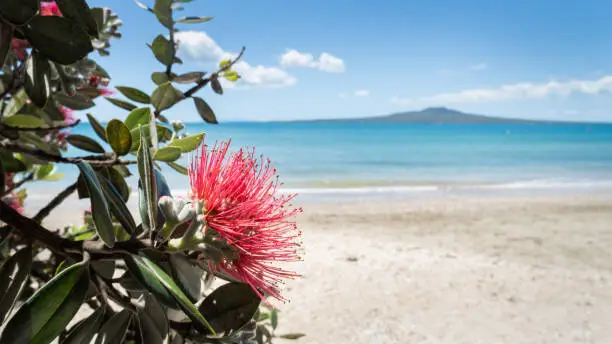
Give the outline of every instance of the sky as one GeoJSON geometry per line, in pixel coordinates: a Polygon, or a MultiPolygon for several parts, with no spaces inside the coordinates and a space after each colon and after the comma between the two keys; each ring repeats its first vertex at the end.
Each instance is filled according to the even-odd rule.
{"type": "MultiPolygon", "coordinates": [[[[207,89],[199,93],[214,109],[220,121],[252,121],[360,117],[416,110],[432,106],[444,106],[471,113],[510,117],[567,120],[612,121],[612,22],[608,19],[612,10],[612,1],[602,0],[576,1],[572,0],[453,1],[399,0],[307,0],[197,0],[184,4],[184,11],[176,11],[176,16],[213,16],[213,20],[200,24],[181,24],[179,56],[185,62],[176,68],[177,72],[202,71],[213,72],[220,60],[236,55],[244,45],[246,53],[236,69],[243,77],[236,85],[226,84],[224,95],[220,96],[207,89]]],[[[122,39],[112,41],[111,56],[95,58],[113,77],[111,86],[130,85],[151,93],[156,86],[150,80],[151,72],[164,70],[146,46],[159,34],[168,33],[152,14],[140,8],[132,0],[88,0],[90,6],[110,7],[123,20],[122,39]]],[[[170,118],[191,121],[200,121],[192,102],[185,101],[168,113],[170,118]]],[[[94,112],[100,119],[107,120],[124,114],[101,98],[94,112]]],[[[146,4],[153,6],[153,0],[141,0],[146,4]]]]}

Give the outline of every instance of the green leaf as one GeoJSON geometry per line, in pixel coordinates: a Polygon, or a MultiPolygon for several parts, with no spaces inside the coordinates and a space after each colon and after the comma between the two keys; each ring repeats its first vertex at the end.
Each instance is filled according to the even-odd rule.
{"type": "Polygon", "coordinates": [[[157,111],[161,111],[169,108],[186,97],[178,90],[168,82],[161,85],[154,91],[152,95],[151,102],[157,111]]]}
{"type": "Polygon", "coordinates": [[[159,62],[167,66],[173,63],[172,43],[162,35],[157,35],[152,44],[153,45],[149,45],[150,49],[153,51],[154,55],[159,62]]]}
{"type": "Polygon", "coordinates": [[[196,302],[200,299],[201,293],[201,280],[205,272],[201,268],[191,263],[183,254],[170,254],[170,264],[172,275],[176,281],[178,281],[181,288],[190,298],[191,301],[196,302]]]}
{"type": "MultiPolygon", "coordinates": [[[[171,138],[172,134],[171,130],[164,126],[158,124],[156,125],[158,140],[161,142],[165,142],[171,138]]],[[[141,139],[140,132],[139,128],[131,129],[132,143],[131,152],[139,148],[141,139]]],[[[145,140],[149,144],[151,139],[150,136],[150,128],[149,124],[141,126],[145,128],[145,140]]]]}
{"type": "Polygon", "coordinates": [[[291,333],[289,334],[285,334],[277,336],[280,338],[293,340],[298,339],[307,335],[303,334],[304,333],[291,333]]]}
{"type": "Polygon", "coordinates": [[[173,25],[172,10],[171,6],[173,2],[170,0],[156,0],[154,6],[153,10],[159,22],[168,29],[172,29],[173,25]]]}
{"type": "Polygon", "coordinates": [[[63,331],[81,306],[84,300],[89,287],[89,275],[88,262],[84,261],[70,266],[54,277],[28,299],[24,303],[8,322],[0,337],[0,344],[48,344],[63,331]]]}
{"type": "MultiPolygon", "coordinates": [[[[110,180],[121,196],[122,199],[126,202],[128,201],[130,194],[130,190],[128,184],[126,183],[124,175],[119,171],[117,166],[108,169],[109,175],[110,180]]],[[[124,167],[126,166],[120,165],[124,167]]]]}
{"type": "Polygon", "coordinates": [[[169,329],[168,322],[165,311],[156,299],[152,295],[147,293],[142,296],[144,300],[144,308],[138,312],[138,323],[142,341],[142,343],[153,344],[163,344],[167,338],[169,329]]]}
{"type": "Polygon", "coordinates": [[[181,151],[179,148],[171,146],[167,146],[162,148],[161,148],[156,151],[153,158],[155,160],[167,162],[171,162],[176,160],[180,158],[181,156],[181,151]]]}
{"type": "Polygon", "coordinates": [[[79,93],[75,93],[74,95],[70,96],[63,93],[55,93],[54,97],[60,104],[72,109],[77,110],[83,110],[88,109],[96,105],[88,96],[79,93]]]}
{"type": "Polygon", "coordinates": [[[188,173],[188,172],[187,168],[179,164],[172,162],[167,162],[167,165],[176,171],[184,175],[187,175],[188,173]]]}
{"type": "Polygon", "coordinates": [[[99,180],[101,185],[101,188],[106,198],[111,212],[117,219],[128,233],[132,234],[136,232],[136,224],[126,204],[118,190],[114,186],[111,181],[103,176],[99,176],[99,180]]]}
{"type": "Polygon", "coordinates": [[[133,101],[141,103],[148,104],[150,103],[150,96],[148,95],[144,92],[138,89],[130,87],[124,86],[116,86],[116,89],[124,95],[124,96],[133,101]]]}
{"type": "Polygon", "coordinates": [[[0,3],[0,17],[1,17],[8,22],[14,25],[19,26],[23,25],[30,21],[37,13],[39,10],[39,0],[2,0],[0,3]]]}
{"type": "Polygon", "coordinates": [[[211,107],[201,98],[197,97],[193,97],[194,103],[198,112],[198,113],[201,117],[206,123],[214,124],[218,124],[218,122],[214,113],[211,107]]]}
{"type": "Polygon", "coordinates": [[[25,171],[28,167],[20,160],[15,158],[12,153],[5,153],[0,150],[0,159],[2,163],[5,173],[12,173],[25,171]]]}
{"type": "Polygon", "coordinates": [[[65,138],[70,144],[80,149],[96,153],[104,153],[105,151],[103,147],[99,143],[92,139],[86,136],[77,134],[72,134],[65,138]]]}
{"type": "Polygon", "coordinates": [[[4,263],[0,269],[0,323],[3,323],[5,318],[11,311],[16,301],[26,285],[29,281],[29,276],[32,265],[32,250],[30,245],[17,252],[6,261],[4,263]]]}
{"type": "Polygon", "coordinates": [[[209,320],[213,328],[219,333],[226,331],[239,329],[252,319],[259,307],[261,299],[248,284],[240,283],[228,283],[218,288],[205,298],[199,308],[200,311],[205,318],[209,320]]]}
{"type": "Polygon", "coordinates": [[[155,176],[153,172],[153,163],[148,145],[145,134],[144,126],[140,126],[140,147],[137,155],[138,169],[140,178],[139,183],[142,189],[143,199],[140,200],[139,205],[140,213],[144,229],[152,231],[156,229],[157,207],[157,203],[156,196],[157,192],[156,187],[155,176]]]}
{"type": "MultiPolygon", "coordinates": [[[[110,78],[110,76],[106,70],[98,64],[96,62],[96,68],[92,73],[92,75],[99,76],[103,78],[111,79],[110,78]]],[[[93,12],[97,10],[104,10],[100,8],[93,8],[92,11],[93,12]]]]}
{"type": "Polygon", "coordinates": [[[131,274],[143,287],[154,295],[165,305],[171,308],[177,308],[178,306],[174,298],[144,262],[142,257],[135,255],[127,255],[123,257],[128,269],[131,274]]]}
{"type": "Polygon", "coordinates": [[[231,59],[226,59],[221,61],[220,60],[219,67],[222,68],[223,68],[231,63],[231,59]]]}
{"type": "Polygon", "coordinates": [[[274,330],[277,328],[278,324],[278,313],[276,309],[272,309],[270,312],[270,317],[271,325],[274,330]]]}
{"type": "Polygon", "coordinates": [[[113,279],[115,270],[116,269],[116,265],[114,260],[96,260],[91,263],[92,268],[95,272],[95,273],[99,275],[105,279],[113,279]]]}
{"type": "Polygon", "coordinates": [[[45,122],[38,117],[27,115],[18,114],[8,117],[4,118],[3,124],[13,127],[22,128],[41,128],[45,126],[45,122]]]}
{"type": "Polygon", "coordinates": [[[232,70],[227,70],[223,75],[223,77],[227,80],[232,82],[236,82],[240,77],[237,72],[232,70]]]}
{"type": "Polygon", "coordinates": [[[94,50],[89,36],[79,25],[73,21],[63,17],[53,16],[35,16],[28,24],[25,31],[25,36],[33,47],[51,60],[64,65],[72,64],[80,60],[94,50]]]}
{"type": "Polygon", "coordinates": [[[139,125],[147,125],[150,121],[151,115],[151,111],[149,107],[144,107],[140,108],[133,109],[125,120],[125,124],[129,130],[133,130],[135,128],[139,125]]]}
{"type": "Polygon", "coordinates": [[[188,73],[182,74],[172,78],[172,81],[175,82],[182,84],[186,84],[200,81],[204,76],[207,73],[201,72],[190,72],[188,73]]]}
{"type": "Polygon", "coordinates": [[[189,24],[202,23],[207,22],[213,19],[213,17],[209,17],[191,16],[187,16],[189,17],[184,17],[177,20],[177,22],[182,23],[191,23],[189,24]]]}
{"type": "Polygon", "coordinates": [[[98,235],[107,246],[113,247],[115,242],[115,235],[113,226],[107,202],[96,174],[91,166],[87,163],[79,162],[77,165],[79,168],[87,189],[91,202],[92,215],[98,235]]]}
{"type": "Polygon", "coordinates": [[[105,99],[112,103],[112,104],[128,111],[131,111],[137,108],[137,106],[125,101],[110,97],[105,97],[105,99]]]}
{"type": "Polygon", "coordinates": [[[93,336],[97,333],[101,326],[104,319],[104,308],[98,308],[88,317],[82,321],[76,324],[68,333],[65,339],[60,344],[77,344],[90,343],[93,336]]]}
{"type": "Polygon", "coordinates": [[[169,275],[165,273],[162,269],[146,257],[144,256],[140,256],[141,260],[149,270],[168,291],[179,305],[185,314],[192,320],[195,327],[201,331],[209,331],[213,334],[216,333],[207,320],[200,312],[172,279],[169,275]]]}
{"type": "Polygon", "coordinates": [[[82,29],[86,31],[91,36],[98,37],[98,25],[95,20],[89,7],[85,0],[55,0],[61,12],[63,17],[67,18],[74,21],[80,25],[82,29]]]}
{"type": "Polygon", "coordinates": [[[4,66],[5,61],[8,54],[12,47],[12,41],[14,32],[14,28],[10,25],[4,21],[0,21],[0,66],[4,66]]]}
{"type": "Polygon", "coordinates": [[[126,125],[121,121],[117,119],[113,119],[107,124],[106,131],[106,135],[109,144],[113,150],[120,156],[129,153],[132,145],[132,141],[130,131],[126,125]]]}
{"type": "Polygon", "coordinates": [[[108,344],[123,343],[129,327],[132,317],[131,313],[128,309],[124,309],[118,313],[114,314],[100,329],[94,342],[96,344],[108,344]]]}
{"type": "Polygon", "coordinates": [[[91,114],[87,114],[87,116],[88,120],[94,131],[100,138],[106,142],[107,142],[106,133],[104,126],[92,115],[91,114]]]}
{"type": "Polygon", "coordinates": [[[49,175],[55,170],[55,166],[51,163],[50,163],[46,165],[41,165],[38,169],[36,175],[36,179],[40,180],[43,179],[49,175]]]}
{"type": "Polygon", "coordinates": [[[203,133],[189,136],[179,139],[175,139],[168,144],[173,147],[176,147],[180,149],[181,153],[187,153],[193,151],[199,147],[203,140],[205,134],[203,133]]]}
{"type": "Polygon", "coordinates": [[[157,85],[160,85],[169,81],[169,79],[166,73],[162,72],[154,72],[151,74],[151,78],[153,82],[157,85]]]}
{"type": "Polygon", "coordinates": [[[5,118],[16,114],[22,109],[25,104],[27,99],[27,95],[25,89],[21,88],[18,92],[14,93],[7,104],[4,108],[2,115],[5,118]]]}
{"type": "Polygon", "coordinates": [[[216,78],[212,78],[211,81],[211,86],[214,92],[220,95],[224,94],[223,93],[223,90],[221,85],[218,79],[216,78]]]}

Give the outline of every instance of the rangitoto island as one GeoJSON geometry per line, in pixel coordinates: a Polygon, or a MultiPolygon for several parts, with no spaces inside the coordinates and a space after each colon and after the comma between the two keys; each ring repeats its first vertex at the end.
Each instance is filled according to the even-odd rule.
{"type": "Polygon", "coordinates": [[[397,113],[386,115],[355,118],[319,119],[311,120],[300,120],[294,122],[323,123],[418,123],[441,124],[597,124],[592,123],[561,121],[541,120],[532,120],[513,118],[509,118],[470,114],[455,110],[443,107],[431,107],[418,111],[414,111],[397,113]]]}

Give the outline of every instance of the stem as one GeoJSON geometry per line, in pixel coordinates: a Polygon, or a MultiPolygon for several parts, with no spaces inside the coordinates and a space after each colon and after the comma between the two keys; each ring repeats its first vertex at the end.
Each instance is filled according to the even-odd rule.
{"type": "Polygon", "coordinates": [[[197,220],[192,220],[192,221],[182,237],[175,239],[171,239],[168,243],[168,247],[178,250],[183,250],[196,248],[202,243],[204,239],[202,233],[201,226],[201,222],[197,220]]]}
{"type": "Polygon", "coordinates": [[[61,124],[44,127],[33,128],[21,127],[12,126],[0,123],[0,132],[4,130],[20,131],[41,132],[54,131],[69,128],[76,127],[80,122],[80,118],[75,121],[67,124],[63,123],[61,124]]]}
{"type": "Polygon", "coordinates": [[[33,220],[40,223],[43,219],[49,215],[51,211],[64,201],[68,197],[77,189],[77,182],[71,185],[62,191],[34,216],[33,220]]]}
{"type": "Polygon", "coordinates": [[[241,59],[244,53],[246,48],[243,46],[238,56],[229,63],[218,70],[209,76],[201,80],[194,86],[184,93],[185,98],[190,97],[198,91],[209,83],[212,79],[217,78],[219,74],[228,70],[237,62],[241,59]]]}
{"type": "Polygon", "coordinates": [[[6,190],[2,195],[3,196],[8,194],[17,189],[27,182],[33,180],[34,176],[34,173],[29,173],[25,178],[14,184],[14,186],[6,190]]]}
{"type": "Polygon", "coordinates": [[[20,143],[6,139],[1,141],[0,142],[0,151],[2,148],[11,152],[25,153],[50,162],[74,164],[85,162],[95,166],[103,166],[120,165],[137,164],[136,160],[125,160],[110,154],[86,156],[82,157],[65,157],[49,153],[40,149],[20,144],[20,143]]]}
{"type": "Polygon", "coordinates": [[[62,238],[44,228],[37,222],[32,219],[23,216],[7,204],[4,202],[0,201],[0,220],[8,225],[13,227],[20,231],[23,236],[32,240],[36,240],[53,252],[64,257],[75,258],[65,250],[68,248],[79,249],[80,245],[79,243],[62,238]]]}
{"type": "MultiPolygon", "coordinates": [[[[226,65],[222,67],[218,70],[209,76],[198,81],[197,84],[183,93],[184,98],[177,101],[177,104],[183,100],[192,96],[197,92],[204,87],[213,79],[218,77],[220,73],[222,73],[228,70],[237,62],[241,59],[244,53],[246,48],[242,47],[241,51],[236,58],[232,60],[226,65]]],[[[156,118],[162,115],[160,111],[155,110],[154,113],[156,118]]]]}

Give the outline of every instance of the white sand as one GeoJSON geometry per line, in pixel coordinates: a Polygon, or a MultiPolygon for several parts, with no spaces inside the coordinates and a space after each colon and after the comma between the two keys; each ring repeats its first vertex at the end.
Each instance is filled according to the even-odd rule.
{"type": "MultiPolygon", "coordinates": [[[[303,332],[308,335],[295,343],[467,343],[471,344],[524,343],[612,343],[612,196],[575,196],[491,198],[461,197],[387,204],[379,202],[332,205],[308,205],[298,221],[304,233],[305,260],[297,269],[305,275],[302,279],[289,282],[285,295],[292,301],[281,306],[279,333],[303,332]]],[[[72,202],[65,205],[47,223],[52,226],[70,217],[80,222],[81,209],[72,202]]]]}
{"type": "Polygon", "coordinates": [[[612,343],[612,197],[576,197],[491,199],[463,198],[391,204],[347,204],[339,206],[307,207],[300,221],[307,252],[302,270],[305,278],[291,283],[287,295],[293,301],[282,307],[280,332],[305,332],[308,336],[301,339],[300,343],[560,343],[612,343]],[[347,261],[352,256],[358,261],[347,261]]]}

